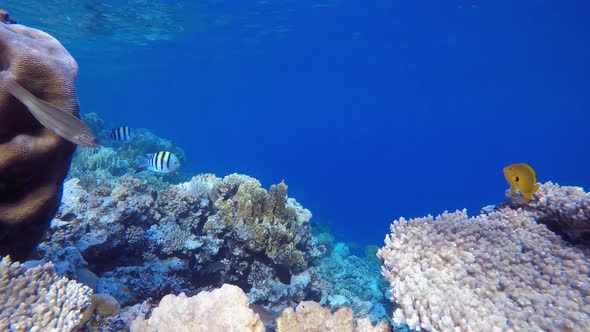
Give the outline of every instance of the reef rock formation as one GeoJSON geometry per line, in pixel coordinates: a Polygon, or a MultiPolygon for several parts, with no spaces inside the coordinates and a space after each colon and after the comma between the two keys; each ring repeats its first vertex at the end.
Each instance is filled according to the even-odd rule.
{"type": "Polygon", "coordinates": [[[164,295],[186,293],[187,297],[229,283],[240,286],[253,302],[276,314],[303,301],[314,300],[334,310],[349,305],[358,316],[370,316],[375,322],[387,316],[388,301],[383,292],[387,283],[379,273],[378,260],[370,264],[359,258],[351,257],[344,245],[332,245],[333,238],[326,234],[313,236],[310,227],[311,213],[288,195],[287,185],[282,182],[264,189],[259,181],[249,176],[233,174],[220,178],[212,174],[201,174],[190,178],[186,173],[162,175],[150,172],[134,173],[133,163],[136,156],[160,150],[174,151],[182,160],[185,153],[172,142],[153,135],[149,130],[136,128],[133,140],[123,143],[108,140],[110,131],[96,114],[83,117],[105,145],[95,149],[80,149],[73,158],[71,170],[65,183],[62,203],[44,240],[38,247],[33,258],[54,262],[57,272],[88,285],[98,292],[114,296],[123,308],[120,317],[93,314],[84,327],[92,330],[104,325],[114,329],[130,324],[129,313],[146,301],[159,301],[164,295]]]}
{"type": "Polygon", "coordinates": [[[55,39],[42,31],[15,24],[0,23],[0,255],[10,254],[15,260],[21,260],[28,256],[40,240],[59,205],[62,189],[62,182],[68,171],[74,148],[73,144],[57,136],[50,130],[42,126],[30,113],[26,107],[8,93],[6,88],[8,80],[14,80],[24,87],[35,96],[60,108],[75,116],[78,116],[78,103],[75,96],[74,83],[78,70],[78,65],[64,47],[55,39]]]}
{"type": "Polygon", "coordinates": [[[281,296],[274,299],[275,303],[284,297],[291,301],[300,301],[296,294],[306,294],[302,290],[310,287],[310,278],[298,278],[297,274],[307,269],[311,251],[311,235],[307,227],[312,214],[287,195],[286,185],[280,184],[267,192],[252,178],[241,175],[230,175],[222,179],[209,174],[195,176],[191,181],[156,190],[145,180],[124,176],[111,187],[103,185],[88,193],[77,178],[66,182],[63,203],[50,229],[47,240],[40,244],[37,254],[43,259],[53,261],[60,272],[94,286],[98,292],[112,294],[123,305],[135,304],[150,297],[158,299],[169,293],[195,294],[203,287],[219,286],[226,282],[236,284],[246,290],[254,288],[259,291],[274,281],[276,287],[282,287],[281,296]],[[266,214],[251,207],[267,205],[266,214]],[[262,237],[272,231],[274,236],[262,237]]]}
{"type": "Polygon", "coordinates": [[[533,331],[582,331],[590,327],[590,256],[585,249],[571,246],[532,217],[529,212],[504,207],[469,219],[465,211],[443,214],[434,219],[429,217],[406,220],[402,218],[393,222],[390,235],[386,237],[384,247],[377,253],[383,264],[383,273],[391,284],[391,292],[399,307],[393,314],[394,322],[409,324],[409,328],[433,331],[462,330],[469,331],[498,330],[533,331]]]}

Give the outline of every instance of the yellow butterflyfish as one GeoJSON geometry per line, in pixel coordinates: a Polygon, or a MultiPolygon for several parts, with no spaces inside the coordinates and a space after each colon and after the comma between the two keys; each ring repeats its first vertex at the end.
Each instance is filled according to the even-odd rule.
{"type": "Polygon", "coordinates": [[[510,186],[511,193],[515,193],[517,188],[526,199],[530,200],[535,192],[540,188],[540,184],[537,183],[536,174],[533,168],[529,165],[525,163],[517,163],[504,167],[503,171],[506,179],[510,186]]]}

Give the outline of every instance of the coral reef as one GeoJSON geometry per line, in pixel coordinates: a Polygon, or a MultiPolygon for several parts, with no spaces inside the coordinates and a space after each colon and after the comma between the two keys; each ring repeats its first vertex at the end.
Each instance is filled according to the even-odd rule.
{"type": "Polygon", "coordinates": [[[248,294],[250,300],[272,316],[305,300],[315,300],[333,309],[351,305],[359,315],[369,315],[375,322],[387,316],[383,307],[386,303],[382,293],[363,289],[362,285],[376,285],[380,276],[375,265],[365,265],[361,259],[348,256],[348,252],[333,244],[333,238],[323,233],[313,238],[310,226],[311,213],[288,195],[286,183],[282,182],[264,190],[258,180],[244,175],[233,174],[220,178],[212,174],[201,174],[185,180],[186,175],[176,177],[134,173],[130,159],[151,149],[174,150],[183,159],[185,154],[170,142],[157,137],[147,130],[137,129],[133,141],[122,143],[108,140],[104,122],[94,113],[83,118],[107,145],[93,150],[80,150],[74,157],[70,173],[64,186],[62,203],[44,239],[35,252],[35,260],[26,264],[53,262],[56,272],[92,287],[98,293],[113,296],[122,307],[120,316],[102,314],[100,309],[85,312],[84,328],[92,330],[107,328],[118,330],[129,325],[136,310],[145,310],[145,303],[159,300],[167,294],[186,293],[188,297],[228,282],[237,285],[248,294]],[[331,248],[337,248],[337,254],[331,254],[331,248]],[[323,268],[317,264],[327,264],[330,268],[323,268]]]}
{"type": "Polygon", "coordinates": [[[50,130],[42,126],[30,113],[25,106],[10,95],[6,90],[7,84],[11,81],[17,82],[37,97],[62,109],[77,117],[79,108],[75,93],[74,82],[78,72],[78,65],[65,48],[53,37],[41,31],[16,24],[9,25],[0,23],[0,104],[0,136],[4,138],[0,144],[0,224],[0,255],[11,255],[14,259],[21,260],[27,257],[40,240],[59,205],[63,181],[69,169],[71,158],[75,148],[73,144],[57,136],[50,130]]]}
{"type": "Polygon", "coordinates": [[[18,262],[12,263],[9,257],[4,257],[0,262],[0,331],[72,331],[82,318],[82,311],[89,306],[92,290],[86,286],[58,275],[54,270],[51,263],[28,268],[18,262]]]}
{"type": "Polygon", "coordinates": [[[368,317],[375,323],[388,316],[392,309],[392,305],[384,293],[388,285],[386,280],[380,274],[380,262],[374,255],[362,258],[349,254],[349,248],[343,243],[337,242],[330,254],[322,258],[315,263],[316,274],[322,277],[314,279],[314,284],[311,288],[320,290],[321,296],[319,303],[335,309],[343,307],[351,307],[354,311],[356,318],[368,317]]]}
{"type": "Polygon", "coordinates": [[[171,141],[158,137],[148,130],[142,128],[134,129],[136,134],[131,141],[123,143],[113,141],[110,137],[110,130],[100,118],[94,113],[82,115],[82,119],[87,123],[98,136],[103,146],[96,149],[78,149],[74,155],[71,169],[68,175],[67,179],[79,178],[87,190],[92,190],[101,186],[114,187],[121,176],[126,175],[138,177],[149,181],[150,185],[156,188],[164,188],[171,183],[179,183],[191,179],[184,172],[163,175],[150,172],[145,172],[134,175],[137,164],[137,157],[160,151],[169,151],[173,153],[184,163],[186,159],[185,152],[171,141]]]}
{"type": "Polygon", "coordinates": [[[386,237],[384,247],[377,253],[383,264],[383,273],[391,284],[391,292],[399,307],[393,314],[394,321],[408,324],[410,328],[432,331],[455,330],[582,330],[590,326],[590,260],[586,251],[570,246],[543,225],[538,223],[525,211],[504,207],[470,219],[465,212],[445,213],[434,219],[429,217],[406,220],[402,218],[391,224],[391,234],[386,237]]]}
{"type": "Polygon", "coordinates": [[[531,201],[523,200],[520,196],[511,194],[510,191],[505,192],[510,201],[511,206],[515,208],[521,208],[527,211],[538,222],[546,225],[551,230],[561,235],[566,240],[574,244],[578,244],[590,246],[590,193],[585,193],[581,187],[561,186],[548,182],[541,186],[531,201]]]}
{"type": "MultiPolygon", "coordinates": [[[[275,280],[286,288],[291,287],[290,282],[282,283],[280,274],[306,270],[310,252],[309,243],[308,222],[311,214],[286,195],[286,190],[281,191],[282,197],[273,196],[257,186],[248,188],[264,199],[280,203],[266,204],[274,211],[287,211],[281,220],[289,227],[276,226],[277,219],[260,220],[251,230],[245,220],[237,219],[227,224],[228,202],[235,201],[235,214],[242,218],[241,204],[249,204],[244,197],[251,194],[245,189],[239,189],[241,183],[252,183],[252,179],[246,176],[232,175],[222,179],[207,174],[194,177],[191,181],[158,190],[152,189],[145,180],[122,176],[112,189],[106,186],[97,187],[90,193],[83,188],[79,179],[66,181],[62,206],[53,222],[46,240],[38,247],[37,256],[55,263],[59,271],[72,278],[80,278],[81,271],[98,292],[112,294],[123,305],[135,304],[149,298],[160,298],[169,293],[196,294],[201,287],[218,286],[228,281],[246,289],[275,280]],[[285,236],[276,236],[284,242],[263,241],[260,247],[254,245],[260,238],[256,231],[267,232],[261,227],[267,227],[277,233],[286,232],[285,236]],[[299,253],[300,260],[289,260],[294,254],[269,256],[265,247],[280,245],[299,253]],[[223,211],[210,197],[216,197],[223,211]],[[288,257],[283,261],[275,260],[281,257],[288,257]],[[284,205],[281,210],[276,204],[284,205]]],[[[289,292],[283,292],[283,297],[290,297],[289,292]]],[[[252,214],[243,214],[245,219],[252,214]]]]}

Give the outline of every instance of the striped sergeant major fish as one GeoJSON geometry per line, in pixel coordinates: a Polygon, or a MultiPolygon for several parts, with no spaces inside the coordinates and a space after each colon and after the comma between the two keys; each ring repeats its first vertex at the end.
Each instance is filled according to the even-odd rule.
{"type": "Polygon", "coordinates": [[[134,130],[127,126],[121,126],[111,130],[111,138],[116,141],[123,141],[121,142],[130,141],[135,135],[134,130]]]}
{"type": "Polygon", "coordinates": [[[138,166],[136,169],[136,173],[146,170],[154,172],[163,173],[170,173],[176,171],[180,166],[180,161],[177,156],[172,153],[168,151],[162,151],[152,154],[146,154],[145,157],[137,157],[138,166]]]}

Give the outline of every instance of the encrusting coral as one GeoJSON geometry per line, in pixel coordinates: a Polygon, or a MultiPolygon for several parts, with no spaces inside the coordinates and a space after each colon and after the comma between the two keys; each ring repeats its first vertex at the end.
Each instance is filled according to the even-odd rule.
{"type": "Polygon", "coordinates": [[[82,311],[89,307],[92,290],[88,287],[67,278],[59,276],[54,270],[51,263],[29,268],[25,267],[17,262],[12,263],[9,257],[4,257],[0,262],[0,331],[46,331],[51,332],[72,331],[82,318],[82,311]]]}
{"type": "Polygon", "coordinates": [[[154,309],[149,320],[139,316],[131,325],[131,332],[171,331],[182,332],[198,331],[205,332],[227,331],[256,332],[261,332],[265,331],[264,325],[260,318],[249,306],[248,298],[238,286],[225,284],[220,288],[210,292],[204,291],[192,297],[188,297],[183,293],[177,296],[173,295],[166,295],[160,302],[159,306],[154,309]]]}
{"type": "Polygon", "coordinates": [[[72,115],[77,116],[79,107],[75,94],[74,82],[78,72],[77,64],[60,42],[42,31],[16,24],[0,24],[0,134],[2,138],[0,145],[0,255],[11,255],[14,259],[21,260],[27,257],[37,244],[46,230],[59,205],[63,180],[67,174],[74,149],[74,145],[41,125],[31,114],[28,109],[7,91],[7,85],[11,80],[19,83],[35,96],[64,110],[72,115]]]}
{"type": "Polygon", "coordinates": [[[393,313],[393,320],[398,323],[406,323],[410,328],[432,331],[462,330],[469,331],[506,330],[525,331],[558,330],[580,331],[590,327],[590,259],[584,250],[570,246],[558,236],[532,218],[528,212],[505,207],[469,219],[465,211],[443,214],[434,219],[430,216],[407,220],[402,218],[393,222],[390,235],[386,237],[384,247],[379,250],[378,257],[383,261],[383,273],[390,283],[393,297],[399,308],[393,313]]]}
{"type": "Polygon", "coordinates": [[[356,326],[353,318],[354,314],[352,309],[348,308],[342,308],[331,314],[329,310],[325,308],[313,301],[304,301],[299,304],[295,310],[292,308],[286,308],[277,320],[277,332],[297,332],[301,331],[318,332],[387,332],[392,330],[389,322],[383,321],[373,326],[368,318],[361,318],[357,320],[356,326]]]}
{"type": "MultiPolygon", "coordinates": [[[[131,332],[143,332],[170,331],[185,332],[194,331],[211,332],[222,331],[263,332],[265,328],[259,314],[250,308],[248,298],[239,287],[225,283],[219,288],[212,291],[203,291],[193,297],[188,297],[184,294],[176,295],[167,295],[161,300],[159,306],[153,309],[151,316],[148,320],[142,315],[137,316],[131,325],[131,332]]],[[[296,309],[286,308],[277,319],[277,332],[298,332],[302,331],[317,332],[384,332],[391,331],[391,326],[385,321],[373,326],[368,318],[361,318],[355,323],[352,310],[348,308],[341,308],[332,315],[329,310],[312,301],[304,301],[299,304],[296,309]]]]}

